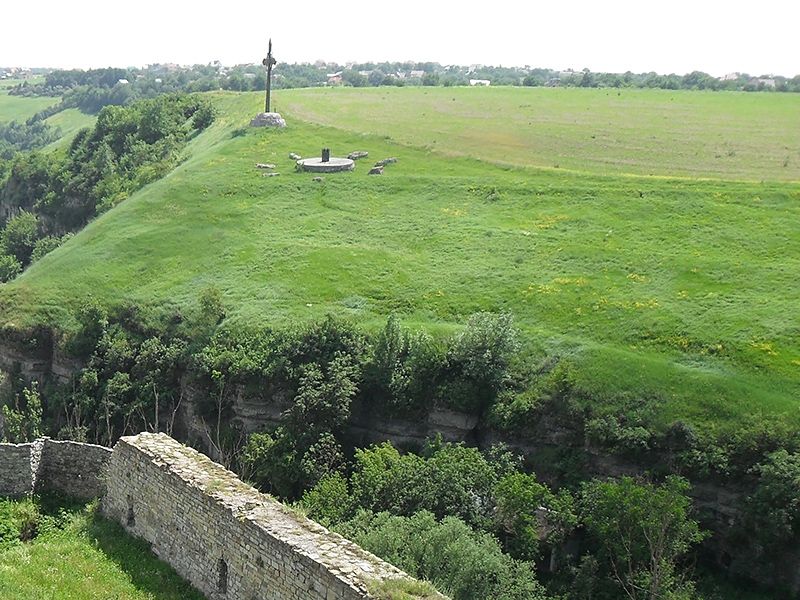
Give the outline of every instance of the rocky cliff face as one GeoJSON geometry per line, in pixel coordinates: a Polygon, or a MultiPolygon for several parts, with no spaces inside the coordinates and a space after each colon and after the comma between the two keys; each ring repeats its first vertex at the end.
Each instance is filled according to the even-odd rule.
{"type": "Polygon", "coordinates": [[[40,381],[51,379],[61,383],[66,382],[83,367],[83,363],[79,360],[68,357],[59,349],[57,343],[50,338],[42,341],[36,350],[23,348],[9,340],[0,340],[0,370],[7,372],[13,372],[17,370],[25,379],[40,381]]]}
{"type": "Polygon", "coordinates": [[[16,371],[18,369],[22,376],[29,380],[41,380],[50,375],[51,371],[52,358],[49,356],[32,356],[31,353],[21,350],[9,342],[0,341],[0,370],[7,373],[16,371]]]}

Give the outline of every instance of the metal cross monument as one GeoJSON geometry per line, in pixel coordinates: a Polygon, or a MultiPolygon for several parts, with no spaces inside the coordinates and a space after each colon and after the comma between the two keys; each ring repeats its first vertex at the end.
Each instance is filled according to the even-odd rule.
{"type": "Polygon", "coordinates": [[[270,38],[267,57],[262,60],[262,64],[267,68],[266,95],[265,108],[265,112],[271,112],[270,108],[271,102],[271,88],[272,68],[277,62],[272,55],[272,42],[270,38]]]}

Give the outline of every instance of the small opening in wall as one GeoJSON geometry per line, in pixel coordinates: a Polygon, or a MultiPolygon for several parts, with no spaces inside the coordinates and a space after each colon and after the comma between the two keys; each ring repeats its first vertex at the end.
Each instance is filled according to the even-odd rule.
{"type": "Polygon", "coordinates": [[[223,558],[218,561],[218,582],[217,589],[218,593],[223,594],[227,594],[228,588],[228,568],[227,564],[223,558]]]}
{"type": "Polygon", "coordinates": [[[128,509],[127,507],[127,515],[126,522],[128,527],[134,527],[136,523],[134,510],[133,505],[133,501],[130,495],[127,498],[128,509]]]}
{"type": "Polygon", "coordinates": [[[258,556],[256,562],[256,567],[260,569],[264,567],[264,563],[262,557],[258,556]]]}

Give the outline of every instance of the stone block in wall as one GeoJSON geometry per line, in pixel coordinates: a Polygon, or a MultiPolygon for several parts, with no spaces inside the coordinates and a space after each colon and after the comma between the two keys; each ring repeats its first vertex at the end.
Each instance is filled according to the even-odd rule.
{"type": "Polygon", "coordinates": [[[21,444],[9,444],[1,443],[0,448],[0,496],[18,498],[31,494],[34,486],[34,474],[31,464],[31,460],[33,449],[33,443],[21,444]]]}

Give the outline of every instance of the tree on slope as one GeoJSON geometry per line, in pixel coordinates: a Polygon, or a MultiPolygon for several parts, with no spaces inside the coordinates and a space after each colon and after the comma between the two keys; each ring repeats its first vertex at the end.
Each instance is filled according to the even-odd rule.
{"type": "Polygon", "coordinates": [[[584,487],[581,502],[584,523],[590,535],[600,548],[599,557],[609,570],[611,578],[631,600],[675,600],[694,597],[693,584],[679,571],[678,561],[690,548],[704,537],[696,521],[690,518],[691,501],[687,495],[689,484],[682,477],[670,476],[660,485],[639,482],[627,476],[615,481],[593,481],[584,487]]]}

